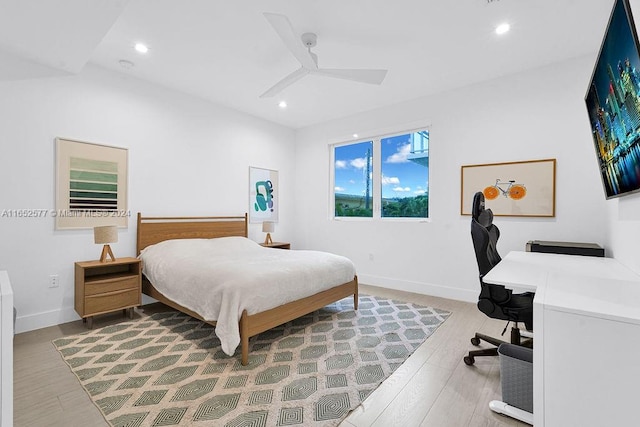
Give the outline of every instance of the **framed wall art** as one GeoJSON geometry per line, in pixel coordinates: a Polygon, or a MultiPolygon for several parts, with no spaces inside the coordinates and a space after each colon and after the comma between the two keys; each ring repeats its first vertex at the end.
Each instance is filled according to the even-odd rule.
{"type": "Polygon", "coordinates": [[[67,229],[90,228],[107,225],[115,225],[119,227],[128,227],[127,201],[128,149],[60,138],[56,138],[56,208],[54,212],[56,229],[67,229]]]}
{"type": "Polygon", "coordinates": [[[278,222],[278,217],[279,200],[278,191],[278,171],[274,170],[251,167],[249,169],[249,213],[250,223],[259,223],[265,221],[278,222]]]}
{"type": "Polygon", "coordinates": [[[485,206],[491,209],[494,215],[505,216],[555,217],[555,185],[556,159],[525,161],[461,166],[461,215],[471,215],[471,207],[474,194],[479,191],[483,192],[485,199],[485,206]]]}

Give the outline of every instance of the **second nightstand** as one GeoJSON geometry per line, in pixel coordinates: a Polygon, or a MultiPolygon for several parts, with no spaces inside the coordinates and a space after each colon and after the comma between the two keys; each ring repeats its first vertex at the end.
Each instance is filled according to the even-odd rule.
{"type": "Polygon", "coordinates": [[[260,243],[261,246],[270,248],[285,249],[289,250],[290,248],[290,243],[284,242],[273,242],[268,244],[264,243],[260,243]]]}
{"type": "Polygon", "coordinates": [[[93,261],[75,262],[75,310],[87,323],[88,328],[92,327],[93,316],[122,309],[125,313],[129,310],[129,317],[133,318],[133,307],[141,305],[141,261],[136,258],[119,258],[114,261],[108,262],[93,261]]]}

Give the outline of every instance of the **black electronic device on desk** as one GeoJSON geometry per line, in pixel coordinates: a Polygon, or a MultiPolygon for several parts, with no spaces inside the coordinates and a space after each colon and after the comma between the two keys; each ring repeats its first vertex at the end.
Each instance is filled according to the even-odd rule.
{"type": "Polygon", "coordinates": [[[550,253],[576,255],[601,257],[605,256],[603,248],[597,244],[593,243],[569,242],[543,241],[537,240],[533,240],[526,243],[526,252],[533,252],[550,253]]]}

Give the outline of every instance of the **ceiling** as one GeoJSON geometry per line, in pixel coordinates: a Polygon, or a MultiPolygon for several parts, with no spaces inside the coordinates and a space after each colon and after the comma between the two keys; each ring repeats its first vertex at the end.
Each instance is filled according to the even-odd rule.
{"type": "Polygon", "coordinates": [[[292,128],[299,128],[533,68],[584,55],[596,56],[614,0],[240,0],[0,0],[0,80],[9,80],[80,73],[87,64],[93,64],[202,98],[292,128]],[[264,11],[287,15],[297,33],[314,32],[319,38],[314,50],[323,68],[372,68],[389,70],[386,78],[380,86],[313,75],[306,76],[273,98],[258,98],[262,93],[300,66],[264,16],[264,11]],[[503,21],[511,23],[511,31],[503,36],[495,35],[494,28],[503,21]],[[149,52],[142,56],[132,48],[137,41],[149,45],[149,52]],[[119,65],[122,59],[134,64],[130,69],[119,65]],[[285,110],[277,106],[282,99],[289,105],[285,110]]]}

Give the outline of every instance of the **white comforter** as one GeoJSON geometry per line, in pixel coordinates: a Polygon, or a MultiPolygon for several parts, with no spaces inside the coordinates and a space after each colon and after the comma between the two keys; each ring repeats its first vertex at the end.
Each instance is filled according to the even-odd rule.
{"type": "Polygon", "coordinates": [[[231,356],[240,342],[238,322],[245,308],[248,314],[255,314],[353,280],[355,273],[353,262],[344,257],[324,252],[265,248],[253,241],[243,237],[225,237],[213,239],[189,239],[169,240],[145,248],[140,256],[143,262],[143,273],[164,296],[197,313],[208,321],[217,321],[215,332],[221,341],[223,351],[231,356]]]}

